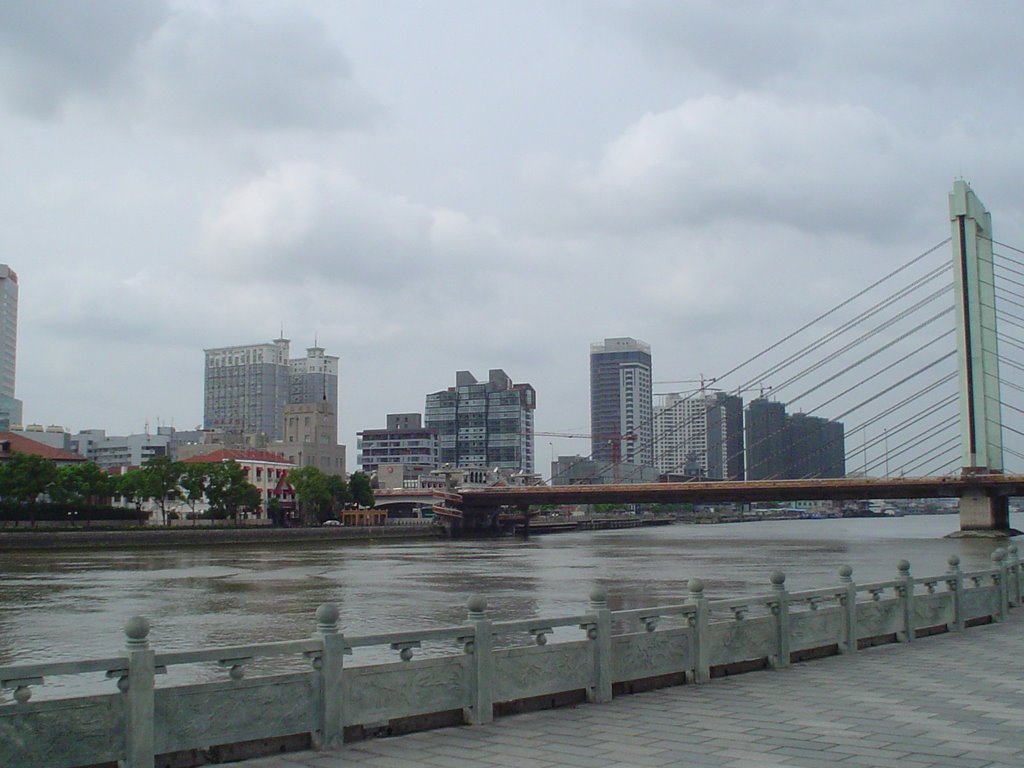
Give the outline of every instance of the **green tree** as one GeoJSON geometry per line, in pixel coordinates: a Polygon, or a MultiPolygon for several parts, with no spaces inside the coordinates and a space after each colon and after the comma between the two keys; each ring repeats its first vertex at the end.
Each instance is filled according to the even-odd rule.
{"type": "Polygon", "coordinates": [[[114,494],[116,486],[115,478],[102,470],[93,462],[78,462],[59,467],[56,479],[48,493],[52,501],[73,505],[97,505],[114,494]]]}
{"type": "Polygon", "coordinates": [[[181,473],[178,481],[181,497],[190,509],[190,517],[195,521],[197,504],[204,498],[207,488],[208,465],[203,463],[182,463],[181,468],[181,473]]]}
{"type": "Polygon", "coordinates": [[[331,510],[335,518],[343,507],[352,501],[352,496],[348,484],[342,476],[338,475],[330,475],[326,477],[326,486],[331,499],[331,510]]]}
{"type": "Polygon", "coordinates": [[[304,466],[289,471],[287,479],[295,492],[301,519],[307,525],[323,522],[331,516],[332,496],[328,481],[328,476],[315,466],[304,466]]]}
{"type": "Polygon", "coordinates": [[[362,472],[355,472],[350,477],[348,485],[352,498],[360,507],[371,508],[375,506],[375,500],[369,476],[362,472]]]}
{"type": "Polygon", "coordinates": [[[146,479],[145,486],[145,495],[159,506],[163,523],[168,525],[168,503],[174,500],[179,494],[179,483],[182,473],[182,465],[173,461],[167,456],[153,456],[144,463],[142,470],[146,479]]]}
{"type": "Polygon", "coordinates": [[[122,496],[128,502],[134,504],[137,511],[141,512],[143,504],[147,498],[148,484],[148,478],[141,468],[128,469],[122,474],[115,477],[115,492],[122,496]]]}
{"type": "Polygon", "coordinates": [[[0,497],[17,504],[32,504],[43,494],[48,492],[58,480],[59,476],[56,464],[51,460],[25,453],[13,452],[9,458],[0,464],[0,497]]]}
{"type": "Polygon", "coordinates": [[[206,495],[210,505],[210,516],[216,518],[230,518],[237,521],[239,512],[246,509],[255,510],[259,508],[261,501],[260,491],[248,481],[244,469],[234,460],[221,463],[207,465],[207,482],[206,495]]]}

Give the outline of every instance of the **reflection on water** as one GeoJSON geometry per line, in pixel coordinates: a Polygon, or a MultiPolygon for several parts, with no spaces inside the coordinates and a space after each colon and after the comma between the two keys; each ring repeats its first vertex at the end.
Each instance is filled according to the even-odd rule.
{"type": "MultiPolygon", "coordinates": [[[[840,564],[852,565],[857,582],[894,578],[898,559],[908,558],[916,575],[942,574],[950,554],[960,555],[965,570],[986,568],[996,541],[941,538],[958,527],[955,515],[874,520],[819,520],[666,527],[553,535],[530,540],[422,541],[270,547],[224,547],[169,550],[140,549],[9,553],[0,554],[0,664],[105,656],[123,648],[122,626],[131,615],[144,615],[152,621],[151,643],[159,650],[299,638],[313,631],[315,607],[330,600],[340,605],[344,632],[353,635],[415,627],[449,625],[465,621],[465,601],[476,591],[487,596],[494,619],[583,612],[595,584],[606,588],[612,609],[679,602],[687,596],[687,578],[700,577],[710,598],[768,591],[769,572],[784,570],[790,590],[835,584],[840,564]]],[[[1024,519],[1012,523],[1024,529],[1024,519]]]]}

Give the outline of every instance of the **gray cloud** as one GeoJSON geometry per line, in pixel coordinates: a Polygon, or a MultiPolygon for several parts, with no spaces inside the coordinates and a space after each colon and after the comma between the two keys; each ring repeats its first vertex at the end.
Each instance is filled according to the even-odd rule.
{"type": "Polygon", "coordinates": [[[322,23],[301,8],[287,8],[264,15],[238,12],[229,7],[210,14],[176,14],[161,29],[144,55],[147,97],[154,112],[163,119],[190,126],[212,126],[240,130],[286,130],[329,131],[367,125],[379,108],[355,85],[350,60],[328,36],[322,23]]]}
{"type": "Polygon", "coordinates": [[[24,113],[37,118],[49,118],[59,113],[68,101],[76,97],[102,97],[125,82],[140,48],[169,16],[168,5],[162,0],[113,0],[109,2],[91,3],[68,0],[41,2],[34,0],[6,0],[0,7],[0,86],[11,105],[24,113]]]}
{"type": "Polygon", "coordinates": [[[0,5],[0,61],[6,62],[0,82],[11,105],[36,118],[54,118],[73,100],[140,122],[203,131],[332,131],[367,126],[380,109],[354,82],[351,64],[339,46],[328,37],[322,23],[306,8],[258,9],[226,4],[195,8],[170,6],[162,0],[87,3],[71,0],[55,4],[16,0],[0,5]]]}

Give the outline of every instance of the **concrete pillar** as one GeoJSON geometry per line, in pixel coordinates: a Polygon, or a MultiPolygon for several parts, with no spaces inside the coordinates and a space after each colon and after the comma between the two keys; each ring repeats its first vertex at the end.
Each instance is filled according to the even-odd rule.
{"type": "Polygon", "coordinates": [[[978,490],[971,490],[964,493],[960,499],[960,525],[962,531],[983,531],[994,530],[1001,531],[1009,529],[1009,510],[1007,497],[991,497],[978,490]]]}
{"type": "Polygon", "coordinates": [[[992,224],[990,215],[965,181],[957,180],[949,199],[953,254],[962,444],[962,467],[965,474],[1001,472],[1003,468],[1001,409],[995,287],[992,251],[992,224]]]}

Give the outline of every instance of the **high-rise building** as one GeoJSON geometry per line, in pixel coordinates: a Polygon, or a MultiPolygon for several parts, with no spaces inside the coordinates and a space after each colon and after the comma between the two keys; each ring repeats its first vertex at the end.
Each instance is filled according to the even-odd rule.
{"type": "Polygon", "coordinates": [[[330,404],[336,417],[338,410],[338,356],[325,355],[325,349],[315,345],[307,349],[306,357],[289,360],[290,375],[289,404],[311,404],[325,401],[330,404]]]}
{"type": "Polygon", "coordinates": [[[288,401],[290,386],[289,340],[280,338],[270,343],[206,349],[204,423],[205,428],[245,434],[263,434],[275,441],[283,437],[283,410],[288,401]]]}
{"type": "Polygon", "coordinates": [[[437,430],[439,443],[439,462],[454,467],[480,466],[500,468],[534,474],[534,412],[536,405],[535,389],[528,383],[515,384],[502,369],[490,370],[487,382],[480,382],[468,371],[456,372],[456,387],[426,395],[425,427],[437,430]]]}
{"type": "Polygon", "coordinates": [[[18,289],[18,276],[7,264],[0,264],[0,429],[8,429],[13,425],[22,425],[22,403],[15,398],[15,384],[17,341],[18,289]]]}
{"type": "Polygon", "coordinates": [[[746,460],[747,480],[780,479],[787,476],[786,414],[784,404],[758,397],[749,403],[746,412],[746,460]]]}
{"type": "Polygon", "coordinates": [[[590,346],[592,455],[595,461],[613,463],[619,462],[647,466],[654,466],[653,434],[652,371],[650,345],[632,338],[609,338],[590,346]]]}
{"type": "Polygon", "coordinates": [[[796,479],[812,477],[845,477],[845,436],[843,423],[800,413],[790,415],[785,413],[785,406],[781,403],[759,398],[750,402],[746,412],[747,477],[752,480],[775,479],[796,479]]]}
{"type": "Polygon", "coordinates": [[[284,411],[286,405],[326,402],[330,405],[336,422],[338,401],[338,357],[324,354],[324,349],[317,346],[308,348],[306,358],[289,359],[290,340],[279,338],[270,343],[206,349],[204,423],[206,429],[251,435],[264,435],[267,439],[281,441],[284,435],[284,411]]]}
{"type": "Polygon", "coordinates": [[[742,480],[744,476],[743,443],[743,403],[741,398],[719,392],[695,395],[668,394],[654,410],[655,440],[655,465],[661,475],[693,475],[714,479],[742,480]]]}

